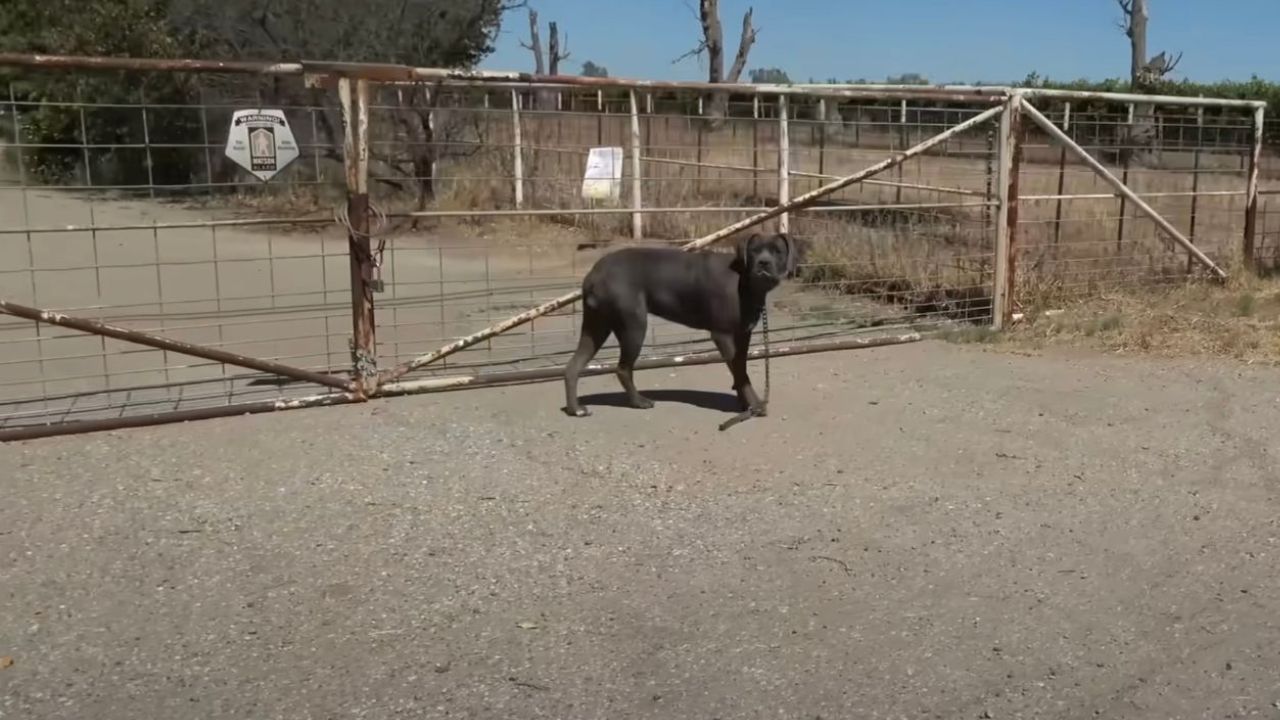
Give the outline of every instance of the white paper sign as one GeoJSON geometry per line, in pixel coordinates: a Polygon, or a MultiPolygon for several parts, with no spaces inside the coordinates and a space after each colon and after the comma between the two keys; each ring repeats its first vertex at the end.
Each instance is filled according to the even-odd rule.
{"type": "Polygon", "coordinates": [[[225,151],[225,155],[262,181],[267,182],[299,156],[299,150],[293,134],[283,111],[273,109],[237,110],[232,117],[225,151]]]}
{"type": "Polygon", "coordinates": [[[621,147],[594,147],[589,151],[582,189],[582,197],[586,200],[608,200],[616,202],[620,199],[623,163],[623,151],[621,147]]]}

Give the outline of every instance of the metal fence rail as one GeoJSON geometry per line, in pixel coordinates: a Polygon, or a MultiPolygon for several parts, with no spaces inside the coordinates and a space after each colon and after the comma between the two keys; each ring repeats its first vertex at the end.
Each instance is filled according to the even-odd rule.
{"type": "MultiPolygon", "coordinates": [[[[0,439],[366,399],[371,396],[554,376],[576,343],[577,319],[572,296],[591,261],[618,244],[732,240],[756,226],[788,230],[810,246],[806,264],[772,299],[773,340],[790,352],[909,341],[934,328],[972,324],[1002,326],[1021,307],[1042,306],[1109,287],[1184,279],[1238,265],[1274,266],[1277,254],[1275,159],[1262,148],[1261,103],[990,88],[853,86],[719,86],[310,63],[259,64],[0,55],[0,281],[0,411],[0,439]],[[232,111],[265,107],[284,110],[302,151],[298,160],[264,186],[222,156],[232,111]],[[583,168],[593,148],[617,148],[622,159],[615,200],[583,199],[583,168]],[[708,119],[702,102],[710,90],[731,93],[724,118],[708,119]]],[[[710,345],[700,333],[655,320],[646,347],[646,365],[703,360],[710,345]]]]}

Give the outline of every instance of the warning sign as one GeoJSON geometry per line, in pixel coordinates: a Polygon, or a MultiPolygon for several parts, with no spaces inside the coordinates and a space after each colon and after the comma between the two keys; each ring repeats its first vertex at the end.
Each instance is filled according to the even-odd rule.
{"type": "Polygon", "coordinates": [[[267,182],[299,156],[299,149],[283,111],[272,109],[238,110],[233,114],[225,151],[225,155],[262,181],[267,182]]]}
{"type": "Polygon", "coordinates": [[[616,203],[620,197],[623,162],[623,151],[621,147],[594,147],[589,150],[581,193],[584,200],[595,201],[609,200],[616,203]]]}

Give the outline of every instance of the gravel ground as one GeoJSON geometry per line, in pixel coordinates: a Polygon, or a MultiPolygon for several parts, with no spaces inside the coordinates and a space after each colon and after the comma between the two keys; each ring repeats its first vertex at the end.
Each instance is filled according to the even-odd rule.
{"type": "Polygon", "coordinates": [[[565,418],[559,384],[526,385],[1,446],[0,718],[273,718],[1161,718],[1280,717],[1280,506],[1272,440],[1280,429],[1274,370],[1221,363],[1150,361],[1081,354],[1014,355],[930,342],[879,350],[777,360],[772,414],[720,434],[729,376],[720,366],[640,373],[660,405],[647,413],[618,407],[612,378],[583,380],[597,413],[587,421],[565,418]]]}

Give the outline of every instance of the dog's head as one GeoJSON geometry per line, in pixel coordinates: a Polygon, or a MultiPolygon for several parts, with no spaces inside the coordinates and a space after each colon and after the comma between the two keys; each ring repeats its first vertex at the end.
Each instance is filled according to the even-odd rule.
{"type": "Polygon", "coordinates": [[[793,277],[803,258],[805,247],[804,243],[787,233],[778,233],[770,235],[753,234],[737,246],[734,268],[752,283],[770,289],[780,284],[783,279],[793,277]]]}

